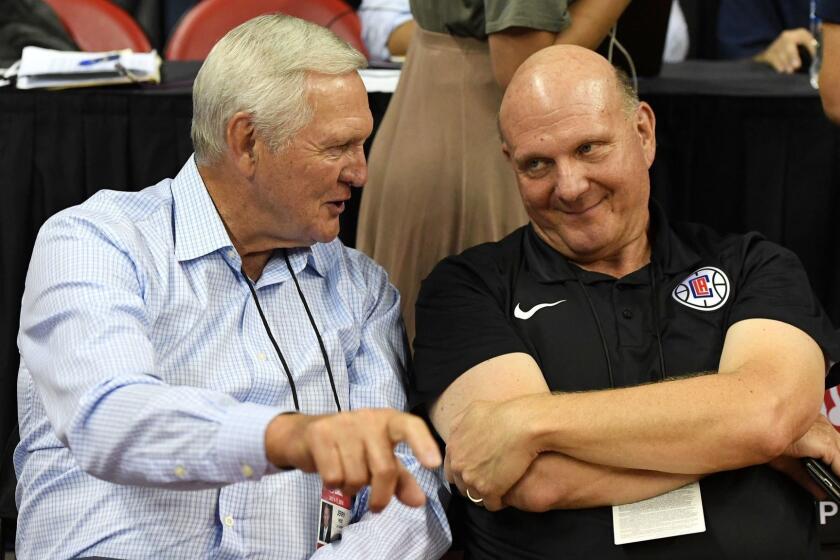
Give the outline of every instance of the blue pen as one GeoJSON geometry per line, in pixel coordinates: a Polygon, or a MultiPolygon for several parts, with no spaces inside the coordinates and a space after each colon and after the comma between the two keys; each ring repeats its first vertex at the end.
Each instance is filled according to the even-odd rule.
{"type": "Polygon", "coordinates": [[[118,53],[110,55],[92,59],[84,60],[79,62],[79,66],[88,66],[102,62],[109,61],[118,60],[122,56],[118,53]]]}

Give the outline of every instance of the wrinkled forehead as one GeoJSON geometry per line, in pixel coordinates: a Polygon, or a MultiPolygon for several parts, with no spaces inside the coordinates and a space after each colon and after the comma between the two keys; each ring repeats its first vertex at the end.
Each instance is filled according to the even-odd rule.
{"type": "Polygon", "coordinates": [[[612,96],[614,86],[610,80],[599,77],[587,77],[575,79],[570,78],[550,80],[548,75],[536,75],[531,82],[531,87],[522,92],[526,98],[530,96],[535,109],[553,110],[561,107],[565,104],[582,102],[589,103],[596,107],[602,108],[606,107],[612,96]]]}
{"type": "Polygon", "coordinates": [[[314,72],[309,72],[305,79],[305,94],[310,104],[316,109],[321,105],[329,107],[342,102],[356,102],[363,101],[367,105],[367,93],[363,82],[357,70],[343,74],[326,74],[314,72]]]}
{"type": "Polygon", "coordinates": [[[544,75],[536,75],[527,83],[508,93],[501,107],[499,122],[501,131],[506,140],[511,140],[523,131],[549,126],[562,126],[565,121],[581,118],[588,118],[598,121],[608,120],[621,107],[615,85],[602,78],[562,79],[552,79],[544,75]]]}

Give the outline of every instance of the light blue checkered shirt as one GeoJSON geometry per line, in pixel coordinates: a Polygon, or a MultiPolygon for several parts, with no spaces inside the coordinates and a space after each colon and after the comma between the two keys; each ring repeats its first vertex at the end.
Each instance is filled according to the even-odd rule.
{"type": "MultiPolygon", "coordinates": [[[[297,471],[279,472],[264,457],[264,429],[277,414],[294,410],[290,386],[257,311],[236,253],[191,158],[174,180],[166,180],[139,193],[100,191],[85,203],[51,217],[39,233],[27,277],[18,342],[21,353],[18,394],[21,441],[15,453],[19,515],[17,553],[20,560],[55,559],[95,555],[125,559],[238,558],[303,559],[315,553],[321,482],[318,476],[297,471]]],[[[402,380],[405,365],[398,295],[379,266],[336,241],[290,251],[290,260],[324,340],[343,409],[406,406],[402,380]]],[[[436,558],[449,546],[450,534],[438,496],[441,473],[426,471],[401,445],[400,456],[430,497],[426,508],[413,509],[393,501],[381,515],[366,512],[367,489],[356,497],[353,520],[340,541],[317,551],[315,558],[436,558]]],[[[274,255],[255,285],[263,310],[293,374],[303,413],[333,413],[336,407],[317,340],[282,256],[274,255]]]]}

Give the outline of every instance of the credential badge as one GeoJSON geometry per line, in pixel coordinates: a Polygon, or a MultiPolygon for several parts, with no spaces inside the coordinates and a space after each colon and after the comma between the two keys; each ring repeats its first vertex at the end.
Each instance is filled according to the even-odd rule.
{"type": "Polygon", "coordinates": [[[675,288],[672,295],[674,299],[686,306],[703,311],[712,311],[718,309],[724,305],[729,295],[730,287],[729,279],[722,270],[714,267],[703,267],[692,273],[675,288]]]}

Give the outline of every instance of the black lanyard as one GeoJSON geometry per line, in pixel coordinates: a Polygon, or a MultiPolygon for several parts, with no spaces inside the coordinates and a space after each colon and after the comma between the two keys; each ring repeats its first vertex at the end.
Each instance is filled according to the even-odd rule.
{"type": "MultiPolygon", "coordinates": [[[[330,363],[323,340],[297,278],[290,263],[287,249],[283,249],[284,260],[290,273],[313,330],[317,338],[329,379],[337,410],[342,412],[330,363]]],[[[281,362],[291,388],[295,409],[300,412],[300,406],[296,387],[290,369],[272,332],[262,309],[253,284],[243,269],[242,272],[247,282],[267,334],[281,362]]]]}

